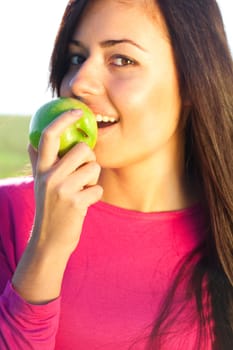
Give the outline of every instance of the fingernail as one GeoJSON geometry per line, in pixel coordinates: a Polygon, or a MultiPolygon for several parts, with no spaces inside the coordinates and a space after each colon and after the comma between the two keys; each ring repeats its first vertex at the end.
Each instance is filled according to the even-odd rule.
{"type": "Polygon", "coordinates": [[[83,113],[84,112],[80,109],[73,109],[70,111],[73,115],[77,116],[81,116],[83,113]]]}

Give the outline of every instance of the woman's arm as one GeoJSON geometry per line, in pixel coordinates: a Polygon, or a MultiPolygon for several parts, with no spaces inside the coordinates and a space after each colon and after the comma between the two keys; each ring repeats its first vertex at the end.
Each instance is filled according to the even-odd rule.
{"type": "Polygon", "coordinates": [[[60,298],[43,306],[32,305],[28,303],[20,297],[12,287],[10,281],[19,259],[27,244],[33,221],[34,209],[33,183],[31,178],[18,178],[14,179],[0,180],[0,280],[0,349],[4,350],[15,349],[22,349],[26,350],[37,349],[41,349],[42,344],[44,349],[54,349],[55,339],[59,320],[60,306],[60,298]]]}
{"type": "Polygon", "coordinates": [[[42,350],[40,349],[50,350],[54,349],[57,330],[58,329],[60,310],[60,298],[57,299],[47,304],[41,305],[31,305],[21,298],[12,287],[11,283],[9,281],[3,293],[0,297],[0,349],[3,350],[15,349],[32,350],[42,350]]]}
{"type": "Polygon", "coordinates": [[[30,146],[29,150],[35,177],[35,189],[36,211],[34,225],[30,241],[12,279],[13,286],[24,299],[33,304],[42,304],[55,299],[59,296],[65,269],[70,256],[78,244],[84,219],[89,206],[99,200],[102,195],[102,188],[97,185],[100,169],[93,152],[86,144],[79,144],[74,147],[61,159],[57,158],[60,140],[60,135],[68,125],[74,123],[80,116],[80,112],[73,111],[64,113],[49,126],[43,133],[39,147],[38,155],[30,146]]]}
{"type": "Polygon", "coordinates": [[[97,184],[100,168],[96,161],[93,151],[85,144],[78,144],[61,159],[57,159],[60,135],[63,130],[78,118],[73,112],[67,112],[55,121],[43,133],[38,153],[29,146],[29,152],[32,163],[35,182],[35,191],[36,210],[33,227],[30,239],[13,275],[12,284],[8,284],[0,299],[0,348],[4,350],[9,348],[30,349],[41,349],[43,343],[43,349],[53,349],[59,320],[60,294],[63,277],[69,257],[75,249],[79,241],[83,223],[88,207],[100,199],[102,195],[102,188],[97,184]]]}

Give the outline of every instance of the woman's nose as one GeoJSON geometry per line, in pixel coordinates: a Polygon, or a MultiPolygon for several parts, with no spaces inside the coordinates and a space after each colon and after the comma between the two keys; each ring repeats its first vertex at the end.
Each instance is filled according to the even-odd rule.
{"type": "Polygon", "coordinates": [[[91,60],[87,59],[75,73],[71,78],[69,83],[69,87],[73,96],[83,99],[88,96],[95,95],[95,96],[102,95],[104,92],[103,75],[101,74],[101,70],[100,66],[91,60]]]}

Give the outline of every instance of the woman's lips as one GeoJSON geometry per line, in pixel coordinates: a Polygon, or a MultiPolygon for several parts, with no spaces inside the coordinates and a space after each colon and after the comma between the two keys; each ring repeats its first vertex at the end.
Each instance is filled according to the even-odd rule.
{"type": "Polygon", "coordinates": [[[116,118],[111,116],[107,116],[99,114],[96,114],[96,119],[98,127],[99,128],[103,128],[108,127],[113,125],[119,121],[119,118],[116,118]]]}

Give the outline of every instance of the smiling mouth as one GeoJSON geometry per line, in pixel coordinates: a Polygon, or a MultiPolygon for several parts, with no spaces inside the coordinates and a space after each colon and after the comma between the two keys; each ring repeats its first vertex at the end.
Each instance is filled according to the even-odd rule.
{"type": "Polygon", "coordinates": [[[99,114],[96,115],[96,119],[98,127],[99,128],[105,128],[111,126],[115,124],[119,121],[119,119],[115,119],[117,118],[107,116],[103,116],[99,114]]]}

